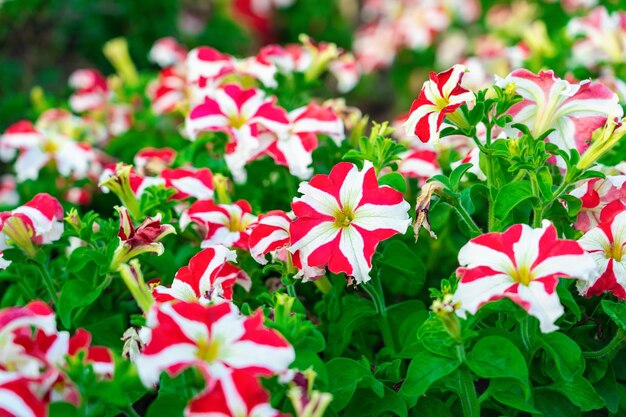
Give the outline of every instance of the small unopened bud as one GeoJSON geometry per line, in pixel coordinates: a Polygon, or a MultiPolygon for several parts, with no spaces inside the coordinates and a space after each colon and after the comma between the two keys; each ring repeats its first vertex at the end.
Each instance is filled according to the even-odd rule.
{"type": "Polygon", "coordinates": [[[127,264],[122,264],[118,269],[122,278],[133,297],[143,312],[147,313],[154,302],[154,300],[148,287],[144,280],[140,265],[138,260],[134,259],[127,264]]]}
{"type": "Polygon", "coordinates": [[[122,80],[130,86],[135,86],[139,83],[139,78],[134,64],[130,56],[128,48],[128,44],[125,38],[119,37],[106,42],[103,48],[103,52],[122,80]]]}
{"type": "Polygon", "coordinates": [[[220,174],[214,174],[213,179],[214,193],[218,202],[222,204],[227,204],[231,203],[230,193],[229,188],[230,190],[230,183],[228,178],[220,174]]]}
{"type": "Polygon", "coordinates": [[[114,173],[101,181],[99,184],[100,187],[104,187],[117,195],[124,206],[128,208],[133,217],[139,217],[140,213],[139,202],[131,187],[130,181],[132,166],[120,163],[116,167],[114,173]]]}

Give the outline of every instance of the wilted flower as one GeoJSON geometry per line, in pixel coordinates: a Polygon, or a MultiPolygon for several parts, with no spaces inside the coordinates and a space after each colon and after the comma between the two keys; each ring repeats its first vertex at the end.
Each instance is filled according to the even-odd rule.
{"type": "Polygon", "coordinates": [[[437,181],[433,181],[428,183],[427,183],[422,187],[420,195],[417,197],[415,213],[416,213],[415,219],[413,225],[412,224],[416,242],[419,236],[419,232],[422,227],[429,232],[430,236],[434,239],[437,238],[436,234],[432,231],[428,217],[431,201],[433,194],[437,194],[443,190],[443,184],[437,181]]]}
{"type": "Polygon", "coordinates": [[[161,214],[159,213],[154,217],[147,217],[136,229],[133,225],[128,210],[124,207],[115,206],[120,218],[120,226],[118,236],[120,240],[120,244],[114,253],[110,268],[115,271],[121,264],[125,263],[143,253],[149,252],[153,252],[160,256],[164,250],[163,244],[159,242],[163,237],[176,232],[173,226],[168,224],[161,224],[161,214]]]}

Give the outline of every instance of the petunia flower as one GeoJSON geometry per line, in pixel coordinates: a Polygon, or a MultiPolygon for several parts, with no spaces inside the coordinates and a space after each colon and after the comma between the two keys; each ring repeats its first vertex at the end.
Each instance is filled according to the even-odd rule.
{"type": "Polygon", "coordinates": [[[569,194],[578,198],[581,200],[582,206],[578,214],[574,227],[580,231],[587,232],[598,225],[603,211],[610,206],[609,211],[620,210],[620,207],[626,207],[626,187],[623,186],[626,181],[626,175],[613,175],[603,179],[599,178],[594,178],[583,181],[580,185],[570,192],[569,194]]]}
{"type": "Polygon", "coordinates": [[[296,218],[290,226],[291,244],[289,249],[291,253],[299,252],[301,265],[295,265],[301,269],[308,267],[327,265],[334,274],[343,272],[355,278],[357,283],[369,281],[373,255],[379,242],[399,233],[405,233],[410,221],[408,214],[409,205],[404,199],[401,193],[387,186],[379,186],[372,163],[366,160],[361,171],[352,163],[343,162],[336,165],[329,175],[316,175],[308,182],[301,183],[298,191],[303,195],[293,200],[292,207],[296,218]]]}
{"type": "Polygon", "coordinates": [[[403,125],[408,135],[416,135],[423,143],[436,142],[439,138],[439,134],[444,118],[457,110],[462,104],[471,103],[475,98],[472,92],[461,86],[461,82],[465,71],[464,65],[456,65],[451,68],[438,74],[431,72],[429,80],[425,82],[418,98],[412,104],[407,121],[403,125]]]}
{"type": "Polygon", "coordinates": [[[156,40],[149,52],[148,58],[150,61],[155,63],[162,68],[166,68],[176,66],[184,62],[187,55],[187,49],[182,45],[173,37],[164,37],[156,40]]]}
{"type": "Polygon", "coordinates": [[[176,193],[170,198],[178,200],[192,197],[198,200],[208,200],[213,198],[214,191],[213,176],[212,172],[207,168],[196,169],[182,168],[170,169],[172,168],[166,168],[161,171],[160,176],[165,182],[165,187],[175,189],[176,193]]]}
{"type": "Polygon", "coordinates": [[[287,134],[283,136],[271,135],[264,135],[261,146],[264,150],[260,151],[271,156],[277,164],[287,166],[291,174],[302,179],[307,179],[311,177],[313,171],[311,167],[312,161],[312,152],[318,147],[318,134],[328,135],[338,147],[345,136],[343,123],[334,111],[329,108],[313,103],[292,111],[288,113],[289,125],[287,134]]]}
{"type": "Polygon", "coordinates": [[[45,193],[36,195],[31,201],[9,212],[0,213],[0,268],[4,269],[9,266],[10,262],[2,258],[2,251],[13,246],[19,247],[25,253],[32,258],[36,252],[35,245],[49,244],[59,239],[63,232],[63,208],[57,199],[45,193]]]}
{"type": "Polygon", "coordinates": [[[160,285],[153,288],[153,295],[156,301],[163,302],[175,300],[190,301],[199,301],[204,304],[215,302],[228,301],[232,299],[233,287],[237,283],[249,291],[251,284],[251,280],[245,272],[231,263],[236,261],[236,253],[221,245],[217,245],[205,249],[193,256],[188,265],[179,269],[171,285],[167,287],[160,285]]]}
{"type": "Polygon", "coordinates": [[[232,303],[222,303],[204,306],[196,302],[179,301],[174,303],[156,303],[147,315],[147,325],[151,331],[145,347],[135,362],[142,382],[149,387],[158,382],[160,374],[164,371],[173,376],[187,368],[196,366],[207,378],[224,375],[225,369],[243,370],[253,375],[272,375],[286,370],[295,357],[293,347],[276,331],[265,327],[263,323],[263,315],[260,311],[249,317],[242,316],[232,303]]]}
{"type": "Polygon", "coordinates": [[[289,228],[293,218],[293,213],[289,213],[279,210],[273,210],[265,214],[258,215],[258,220],[252,228],[249,238],[249,249],[252,256],[257,262],[263,265],[267,264],[266,254],[277,253],[279,258],[285,259],[287,254],[278,254],[280,250],[288,248],[290,240],[289,228]]]}
{"type": "Polygon", "coordinates": [[[185,416],[192,417],[201,417],[209,415],[216,417],[228,417],[232,416],[243,417],[281,417],[285,415],[272,407],[268,393],[255,375],[244,371],[232,370],[225,370],[219,378],[212,378],[208,380],[206,389],[191,400],[185,410],[185,416]]]}
{"type": "Polygon", "coordinates": [[[582,237],[578,241],[582,248],[594,258],[596,265],[596,272],[589,281],[579,281],[579,290],[581,294],[589,297],[609,292],[621,299],[626,299],[626,259],[624,255],[626,251],[626,206],[621,205],[619,214],[603,211],[600,224],[589,231],[582,237]]]}
{"type": "Polygon", "coordinates": [[[286,136],[289,123],[287,113],[284,109],[275,104],[276,98],[266,98],[260,90],[252,89],[244,89],[234,84],[229,84],[218,90],[210,97],[206,97],[203,102],[192,109],[186,120],[185,127],[188,136],[193,140],[202,131],[219,131],[227,133],[231,139],[226,150],[225,160],[231,172],[237,181],[241,182],[245,180],[244,166],[253,157],[259,146],[259,134],[263,131],[282,137],[286,136]]]}
{"type": "Polygon", "coordinates": [[[256,221],[256,217],[251,212],[251,206],[246,200],[240,200],[232,204],[217,204],[209,200],[195,201],[180,217],[180,226],[183,230],[192,222],[198,225],[203,235],[202,247],[208,247],[214,245],[223,245],[227,247],[236,247],[247,250],[249,232],[248,227],[256,221]]]}
{"type": "MultiPolygon", "coordinates": [[[[509,111],[513,118],[512,124],[519,123],[526,125],[535,137],[539,136],[552,129],[546,140],[556,145],[567,152],[571,149],[577,149],[581,154],[586,150],[592,138],[593,131],[605,125],[609,117],[621,118],[623,112],[616,94],[602,84],[585,80],[577,84],[559,78],[551,71],[541,71],[537,75],[525,69],[519,69],[510,73],[506,78],[498,80],[497,85],[504,88],[511,83],[515,86],[517,94],[522,95],[522,101],[513,105],[509,111]]],[[[509,134],[516,134],[510,126],[507,130],[509,134]]]]}
{"type": "Polygon", "coordinates": [[[586,282],[592,277],[596,267],[592,257],[588,255],[576,241],[558,239],[555,227],[545,219],[541,228],[534,229],[524,224],[513,225],[503,233],[492,232],[474,238],[461,248],[458,256],[461,267],[456,270],[460,279],[454,297],[454,302],[461,303],[457,313],[463,317],[468,313],[474,314],[485,303],[503,298],[508,298],[526,310],[528,314],[537,318],[542,332],[550,332],[558,329],[554,322],[565,312],[555,291],[560,278],[577,278],[586,282]]]}

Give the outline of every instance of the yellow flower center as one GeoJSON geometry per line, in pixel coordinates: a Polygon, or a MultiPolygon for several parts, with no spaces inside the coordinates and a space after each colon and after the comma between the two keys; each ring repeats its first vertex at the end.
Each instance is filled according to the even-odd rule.
{"type": "Polygon", "coordinates": [[[337,228],[348,228],[355,217],[354,213],[350,207],[347,206],[342,209],[338,209],[334,214],[335,219],[334,224],[337,228]]]}
{"type": "Polygon", "coordinates": [[[443,110],[445,108],[449,105],[449,99],[445,97],[441,97],[437,96],[435,98],[435,105],[439,110],[443,110]]]}
{"type": "Polygon", "coordinates": [[[605,255],[607,259],[612,257],[615,261],[620,262],[622,258],[623,254],[623,249],[622,245],[616,242],[612,244],[605,249],[605,255]]]}
{"type": "Polygon", "coordinates": [[[239,129],[246,124],[246,119],[243,115],[239,114],[236,114],[229,117],[229,124],[232,128],[239,129]]]}
{"type": "Polygon", "coordinates": [[[43,148],[44,152],[49,153],[55,153],[59,150],[59,146],[58,145],[55,141],[51,140],[47,140],[43,145],[43,148]]]}
{"type": "Polygon", "coordinates": [[[220,346],[217,340],[199,340],[197,343],[198,349],[196,355],[198,358],[206,362],[210,363],[216,360],[219,356],[219,350],[220,346]]]}
{"type": "Polygon", "coordinates": [[[523,266],[513,271],[510,275],[514,281],[527,287],[534,278],[531,270],[527,266],[523,266]]]}
{"type": "Polygon", "coordinates": [[[245,230],[245,226],[242,222],[240,217],[236,216],[232,216],[228,224],[228,227],[231,232],[241,232],[245,230]]]}

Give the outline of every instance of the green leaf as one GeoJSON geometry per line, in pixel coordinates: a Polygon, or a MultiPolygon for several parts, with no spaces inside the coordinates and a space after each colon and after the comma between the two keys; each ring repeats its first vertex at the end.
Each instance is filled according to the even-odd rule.
{"type": "Polygon", "coordinates": [[[454,417],[448,406],[440,400],[435,397],[431,396],[423,396],[419,398],[416,406],[412,410],[412,416],[419,417],[454,417]]]}
{"type": "Polygon", "coordinates": [[[356,391],[354,398],[347,407],[344,414],[348,416],[375,417],[394,415],[401,417],[407,417],[407,406],[400,395],[388,387],[384,387],[384,395],[382,399],[369,394],[369,391],[360,389],[356,391]]]}
{"type": "Polygon", "coordinates": [[[578,344],[563,333],[554,332],[542,335],[541,342],[544,349],[553,359],[560,376],[566,381],[571,381],[577,376],[581,375],[585,368],[585,362],[580,348],[578,344]]]}
{"type": "Polygon", "coordinates": [[[376,264],[380,272],[380,276],[385,287],[389,289],[391,293],[400,294],[406,297],[412,297],[418,295],[425,282],[426,276],[426,269],[420,257],[410,248],[400,240],[395,239],[386,243],[382,252],[382,256],[376,258],[376,264]]]}
{"type": "Polygon", "coordinates": [[[558,392],[545,389],[537,389],[535,392],[535,406],[540,412],[542,417],[577,417],[581,416],[580,410],[569,401],[567,397],[558,392]]]}
{"type": "Polygon", "coordinates": [[[444,327],[439,317],[432,315],[422,324],[418,330],[418,339],[426,349],[437,355],[445,356],[451,358],[457,358],[458,354],[456,348],[457,343],[450,335],[444,327]]]}
{"type": "Polygon", "coordinates": [[[515,381],[508,379],[498,379],[491,382],[488,389],[489,393],[494,399],[502,404],[512,407],[516,409],[530,413],[535,413],[538,411],[525,399],[526,395],[525,390],[515,381]]]}
{"type": "Polygon", "coordinates": [[[506,338],[499,336],[488,336],[479,340],[467,356],[467,364],[472,371],[477,375],[483,378],[512,378],[517,380],[522,383],[527,396],[529,395],[528,376],[528,368],[525,360],[522,354],[516,346],[506,338]]]}
{"type": "Polygon", "coordinates": [[[353,296],[345,297],[341,300],[341,312],[338,319],[329,323],[328,340],[334,341],[326,345],[326,351],[329,356],[333,357],[341,355],[350,342],[354,331],[361,327],[373,322],[372,318],[377,315],[374,305],[370,300],[353,296]]]}
{"type": "Polygon", "coordinates": [[[551,199],[552,195],[553,177],[548,167],[544,166],[537,171],[537,176],[539,188],[542,195],[544,199],[551,199]]]}
{"type": "Polygon", "coordinates": [[[71,326],[71,315],[74,309],[91,304],[100,295],[102,288],[93,288],[91,282],[82,278],[80,279],[73,279],[66,282],[63,286],[57,308],[58,316],[65,327],[70,328],[71,326]]]}
{"type": "Polygon", "coordinates": [[[466,171],[470,169],[474,165],[471,163],[465,163],[456,167],[451,173],[449,177],[451,186],[454,191],[458,190],[461,180],[466,171]]]}
{"type": "Polygon", "coordinates": [[[608,300],[602,300],[601,304],[602,308],[607,315],[617,324],[620,329],[626,331],[626,302],[615,302],[608,300]]]}
{"type": "Polygon", "coordinates": [[[357,388],[369,388],[379,398],[383,398],[384,394],[384,385],[374,377],[369,368],[362,363],[346,358],[334,358],[326,364],[329,380],[328,389],[333,396],[333,400],[330,406],[337,412],[342,410],[348,405],[354,394],[357,388]]]}
{"type": "Polygon", "coordinates": [[[378,181],[379,185],[385,185],[389,186],[402,193],[406,193],[406,180],[402,175],[397,172],[391,172],[379,178],[378,181]]]}
{"type": "Polygon", "coordinates": [[[414,406],[418,400],[428,389],[432,384],[448,375],[457,369],[461,363],[458,359],[436,355],[426,350],[424,350],[416,355],[411,362],[408,368],[406,378],[399,392],[402,395],[409,406],[414,406]]]}
{"type": "Polygon", "coordinates": [[[593,387],[590,382],[581,376],[577,376],[571,381],[559,381],[549,387],[550,388],[562,393],[575,405],[579,407],[583,411],[588,411],[602,408],[605,404],[603,399],[598,394],[593,387]]]}
{"type": "Polygon", "coordinates": [[[505,185],[498,191],[494,204],[494,213],[500,220],[504,220],[515,207],[527,200],[534,197],[529,182],[516,182],[514,183],[509,183],[505,185]]]}

